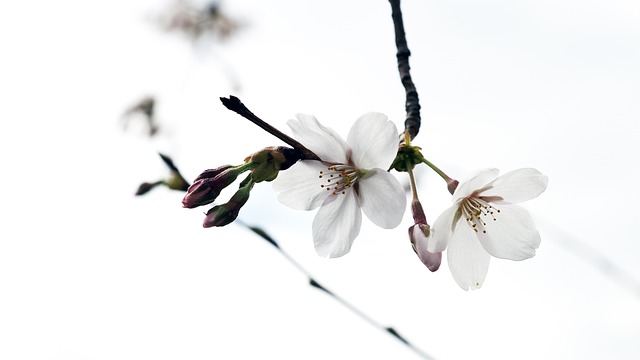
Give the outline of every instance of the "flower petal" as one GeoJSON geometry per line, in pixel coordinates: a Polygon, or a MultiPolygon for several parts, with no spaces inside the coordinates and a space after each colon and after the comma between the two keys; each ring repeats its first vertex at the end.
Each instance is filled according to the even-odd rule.
{"type": "Polygon", "coordinates": [[[512,205],[493,206],[500,211],[500,213],[494,212],[495,220],[491,219],[485,221],[486,225],[484,226],[485,234],[482,230],[477,233],[480,242],[486,251],[494,257],[513,260],[523,260],[534,256],[537,249],[541,241],[539,233],[536,229],[532,219],[527,210],[520,206],[512,204],[512,205]]]}
{"type": "Polygon", "coordinates": [[[448,246],[447,255],[447,259],[452,276],[461,288],[465,290],[472,289],[479,289],[483,283],[487,273],[490,260],[490,256],[483,248],[471,228],[465,224],[466,220],[464,218],[460,218],[448,246]]]}
{"type": "Polygon", "coordinates": [[[381,168],[385,170],[389,167],[397,155],[399,142],[399,137],[397,129],[394,123],[388,120],[387,116],[381,113],[372,112],[363,115],[357,119],[350,130],[347,139],[347,143],[351,151],[351,158],[353,163],[357,168],[366,169],[381,168]]]}
{"type": "Polygon", "coordinates": [[[357,188],[360,204],[365,215],[375,224],[383,228],[388,229],[394,228],[399,225],[403,217],[406,207],[406,195],[404,189],[397,179],[387,171],[380,169],[373,169],[367,173],[364,177],[358,180],[358,188],[357,188]]]}
{"type": "Polygon", "coordinates": [[[498,197],[503,200],[496,203],[518,203],[532,199],[540,195],[546,189],[548,182],[548,177],[544,175],[537,170],[532,168],[524,168],[511,171],[499,177],[487,185],[492,187],[480,194],[482,197],[498,197]]]}
{"type": "Polygon", "coordinates": [[[453,202],[455,203],[462,198],[468,197],[470,195],[474,192],[481,189],[498,176],[500,170],[493,168],[487,169],[480,170],[474,175],[459,185],[453,195],[453,202]]]}
{"type": "Polygon", "coordinates": [[[431,238],[424,235],[423,231],[417,223],[409,228],[409,231],[413,241],[415,251],[419,258],[428,269],[433,272],[437,271],[441,264],[442,252],[431,253],[427,249],[428,244],[431,238]]]}
{"type": "Polygon", "coordinates": [[[326,170],[326,166],[318,161],[299,161],[285,171],[281,171],[275,180],[272,181],[272,186],[275,191],[279,193],[278,200],[285,205],[295,209],[304,210],[310,210],[319,207],[327,196],[327,191],[321,188],[318,178],[320,170],[326,170]]]}
{"type": "Polygon", "coordinates": [[[319,123],[315,116],[303,114],[296,114],[297,120],[289,120],[287,123],[292,130],[295,138],[306,147],[312,151],[324,161],[342,163],[347,163],[347,157],[348,147],[346,143],[333,129],[326,127],[319,123]]]}
{"type": "Polygon", "coordinates": [[[345,194],[333,195],[328,196],[320,208],[314,219],[312,227],[313,236],[316,252],[321,256],[334,258],[342,256],[349,252],[352,244],[360,230],[362,216],[355,193],[352,189],[345,194]]]}
{"type": "Polygon", "coordinates": [[[454,228],[457,223],[457,219],[454,218],[458,212],[458,207],[454,205],[445,210],[436,220],[434,224],[431,228],[431,238],[428,244],[427,250],[432,253],[441,252],[445,250],[449,241],[453,237],[454,228]]]}

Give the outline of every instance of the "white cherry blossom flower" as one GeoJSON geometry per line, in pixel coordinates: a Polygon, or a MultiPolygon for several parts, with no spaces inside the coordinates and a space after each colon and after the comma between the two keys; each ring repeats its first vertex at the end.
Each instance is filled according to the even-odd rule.
{"type": "Polygon", "coordinates": [[[296,209],[311,210],[320,207],[313,221],[312,230],[315,249],[320,256],[339,257],[349,252],[352,244],[360,231],[362,215],[361,211],[375,224],[386,229],[394,228],[401,222],[406,206],[406,196],[403,188],[396,178],[387,171],[398,151],[399,136],[396,127],[383,113],[368,113],[361,116],[353,125],[348,135],[346,142],[333,130],[320,124],[313,115],[296,114],[296,119],[288,122],[296,139],[316,154],[323,161],[307,160],[299,161],[286,171],[282,171],[273,182],[273,189],[279,193],[278,198],[283,204],[296,209]]]}
{"type": "Polygon", "coordinates": [[[450,270],[455,280],[464,290],[481,288],[488,270],[490,256],[513,260],[523,260],[534,256],[540,242],[540,236],[529,213],[523,208],[515,204],[538,197],[547,188],[548,178],[535,169],[527,168],[512,171],[497,178],[499,171],[495,169],[483,170],[467,181],[459,185],[453,195],[453,206],[443,212],[437,219],[432,228],[431,237],[427,249],[431,252],[440,252],[447,248],[447,257],[450,270]]]}

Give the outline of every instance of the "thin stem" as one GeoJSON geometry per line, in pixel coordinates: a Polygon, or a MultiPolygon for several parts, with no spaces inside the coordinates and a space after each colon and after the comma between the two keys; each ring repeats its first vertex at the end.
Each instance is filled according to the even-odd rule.
{"type": "Polygon", "coordinates": [[[422,156],[420,156],[420,160],[426,164],[446,181],[448,191],[453,195],[459,184],[460,183],[456,180],[450,177],[432,163],[426,159],[422,156]]]}
{"type": "MultiPolygon", "coordinates": [[[[406,163],[407,171],[409,175],[410,180],[410,184],[412,192],[412,197],[413,201],[419,201],[417,192],[417,188],[414,175],[412,169],[413,171],[413,166],[412,162],[408,159],[407,158],[406,163]]],[[[410,147],[411,143],[411,138],[410,134],[408,130],[405,130],[404,135],[405,146],[410,147]]]]}
{"type": "Polygon", "coordinates": [[[262,237],[277,249],[294,267],[308,278],[310,285],[326,293],[348,309],[360,317],[371,325],[393,336],[399,341],[412,350],[422,358],[425,359],[433,359],[430,355],[418,348],[403,337],[392,327],[386,327],[377,322],[372,318],[362,311],[315,280],[309,272],[278,245],[274,239],[259,228],[250,226],[239,220],[235,221],[246,227],[258,235],[262,237]]]}
{"type": "Polygon", "coordinates": [[[411,54],[407,44],[400,4],[400,0],[389,0],[392,8],[392,17],[394,25],[395,35],[395,40],[397,51],[396,57],[401,81],[405,89],[406,97],[405,107],[406,111],[405,130],[409,132],[411,139],[415,138],[419,131],[421,123],[419,97],[415,86],[412,80],[410,72],[409,57],[411,54]]]}
{"type": "Polygon", "coordinates": [[[316,154],[295,140],[264,121],[251,112],[240,100],[240,99],[234,96],[227,98],[221,97],[220,99],[224,106],[242,116],[255,124],[264,130],[273,135],[292,147],[297,151],[301,153],[301,158],[305,160],[321,160],[316,154]]]}
{"type": "Polygon", "coordinates": [[[409,175],[410,180],[410,184],[412,192],[412,197],[413,201],[419,201],[417,192],[417,188],[414,175],[409,161],[407,161],[407,171],[409,175]]]}
{"type": "Polygon", "coordinates": [[[448,182],[452,181],[452,179],[436,166],[432,163],[423,157],[421,160],[432,169],[440,176],[446,181],[448,182]]]}

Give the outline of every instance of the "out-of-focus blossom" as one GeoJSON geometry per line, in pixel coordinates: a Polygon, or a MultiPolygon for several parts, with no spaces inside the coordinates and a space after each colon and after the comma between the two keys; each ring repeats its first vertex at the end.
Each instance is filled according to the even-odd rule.
{"type": "Polygon", "coordinates": [[[148,134],[150,137],[155,135],[158,131],[159,127],[156,122],[154,108],[155,110],[155,98],[150,96],[145,96],[140,100],[126,110],[122,117],[123,125],[126,131],[130,122],[135,118],[139,116],[143,117],[143,121],[147,124],[148,134]]]}
{"type": "Polygon", "coordinates": [[[220,1],[210,1],[205,7],[197,7],[185,1],[178,0],[173,3],[165,15],[161,16],[158,20],[161,27],[168,31],[180,31],[194,41],[206,35],[210,35],[216,38],[224,40],[228,38],[241,28],[241,24],[227,15],[222,10],[220,1]]]}

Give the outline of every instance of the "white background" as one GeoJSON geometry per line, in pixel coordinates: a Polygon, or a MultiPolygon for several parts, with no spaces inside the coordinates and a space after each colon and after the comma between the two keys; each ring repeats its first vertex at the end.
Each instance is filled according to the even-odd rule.
{"type": "MultiPolygon", "coordinates": [[[[0,6],[0,142],[2,215],[0,219],[0,359],[211,359],[284,358],[288,359],[419,358],[398,341],[370,325],[325,294],[307,285],[307,278],[263,240],[237,225],[213,229],[201,229],[202,211],[181,209],[182,193],[161,188],[141,197],[132,196],[139,183],[168,175],[156,152],[161,151],[172,157],[189,181],[205,168],[241,163],[245,156],[265,146],[282,143],[220,105],[219,96],[237,95],[258,115],[287,133],[286,120],[303,111],[346,136],[351,123],[365,111],[385,112],[401,129],[404,117],[404,92],[398,77],[390,5],[384,0],[337,1],[239,0],[224,2],[225,12],[246,26],[227,42],[190,43],[183,35],[161,31],[154,19],[167,8],[167,1],[59,1],[3,2],[0,6]],[[120,119],[126,108],[146,94],[156,96],[160,134],[148,139],[142,121],[133,121],[125,132],[120,119]]],[[[445,262],[437,273],[429,273],[412,251],[405,231],[412,222],[409,212],[396,230],[380,230],[366,220],[350,254],[333,260],[318,258],[311,243],[312,213],[291,210],[278,203],[269,184],[256,185],[240,219],[263,228],[320,282],[385,326],[392,326],[414,344],[436,359],[636,359],[640,357],[640,240],[638,236],[640,109],[640,7],[634,1],[404,1],[403,6],[413,77],[421,97],[423,124],[414,144],[447,173],[461,181],[478,168],[496,167],[504,171],[533,166],[550,177],[549,187],[541,197],[525,204],[539,226],[543,241],[535,258],[520,263],[493,259],[483,289],[466,293],[455,284],[445,262]]],[[[431,223],[451,202],[442,180],[426,168],[418,173],[420,196],[431,223]]]]}

